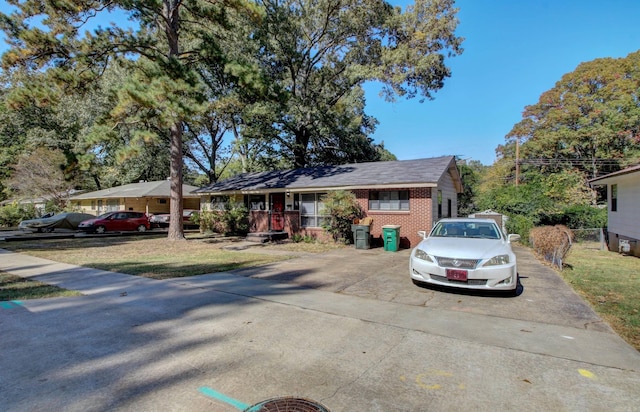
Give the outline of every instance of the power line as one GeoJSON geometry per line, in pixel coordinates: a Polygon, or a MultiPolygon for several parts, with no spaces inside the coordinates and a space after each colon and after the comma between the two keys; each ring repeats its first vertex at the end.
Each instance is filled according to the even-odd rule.
{"type": "Polygon", "coordinates": [[[595,164],[601,166],[615,166],[620,165],[620,162],[625,160],[623,159],[618,160],[612,159],[577,159],[555,158],[527,158],[523,159],[519,159],[516,161],[520,164],[547,165],[560,164],[567,163],[585,165],[593,165],[595,164]]]}

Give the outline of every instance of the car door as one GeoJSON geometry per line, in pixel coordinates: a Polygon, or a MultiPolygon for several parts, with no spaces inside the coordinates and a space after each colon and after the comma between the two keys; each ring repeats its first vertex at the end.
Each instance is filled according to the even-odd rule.
{"type": "Polygon", "coordinates": [[[124,214],[126,215],[123,225],[126,228],[121,230],[134,231],[137,229],[137,228],[140,223],[141,225],[141,220],[139,219],[140,215],[139,213],[132,212],[128,212],[124,214]]]}
{"type": "Polygon", "coordinates": [[[112,231],[121,231],[130,230],[128,229],[127,228],[127,218],[128,216],[126,212],[120,212],[113,215],[113,219],[111,221],[111,225],[108,229],[112,231]]]}

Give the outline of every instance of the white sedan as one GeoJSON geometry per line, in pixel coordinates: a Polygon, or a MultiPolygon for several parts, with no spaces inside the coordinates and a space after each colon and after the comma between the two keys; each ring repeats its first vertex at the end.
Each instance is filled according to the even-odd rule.
{"type": "Polygon", "coordinates": [[[498,290],[515,292],[518,281],[516,257],[511,248],[511,243],[520,239],[520,235],[512,234],[505,236],[495,221],[490,219],[451,218],[439,220],[428,235],[424,231],[418,232],[424,238],[413,250],[410,257],[410,277],[416,285],[429,284],[479,290],[498,290]]]}

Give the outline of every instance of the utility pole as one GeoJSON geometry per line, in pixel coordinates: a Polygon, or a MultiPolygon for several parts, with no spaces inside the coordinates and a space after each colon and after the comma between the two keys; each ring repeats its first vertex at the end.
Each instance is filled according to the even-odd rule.
{"type": "Polygon", "coordinates": [[[519,184],[519,174],[520,170],[519,161],[519,142],[520,138],[518,137],[516,140],[516,163],[515,168],[516,166],[515,177],[515,182],[516,188],[519,184]]]}

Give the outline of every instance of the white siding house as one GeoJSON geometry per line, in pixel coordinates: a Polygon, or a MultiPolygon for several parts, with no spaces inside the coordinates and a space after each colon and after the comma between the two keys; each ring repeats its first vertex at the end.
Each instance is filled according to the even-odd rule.
{"type": "Polygon", "coordinates": [[[591,186],[606,185],[608,202],[608,226],[609,250],[626,252],[640,257],[640,165],[613,173],[590,180],[591,186]]]}

